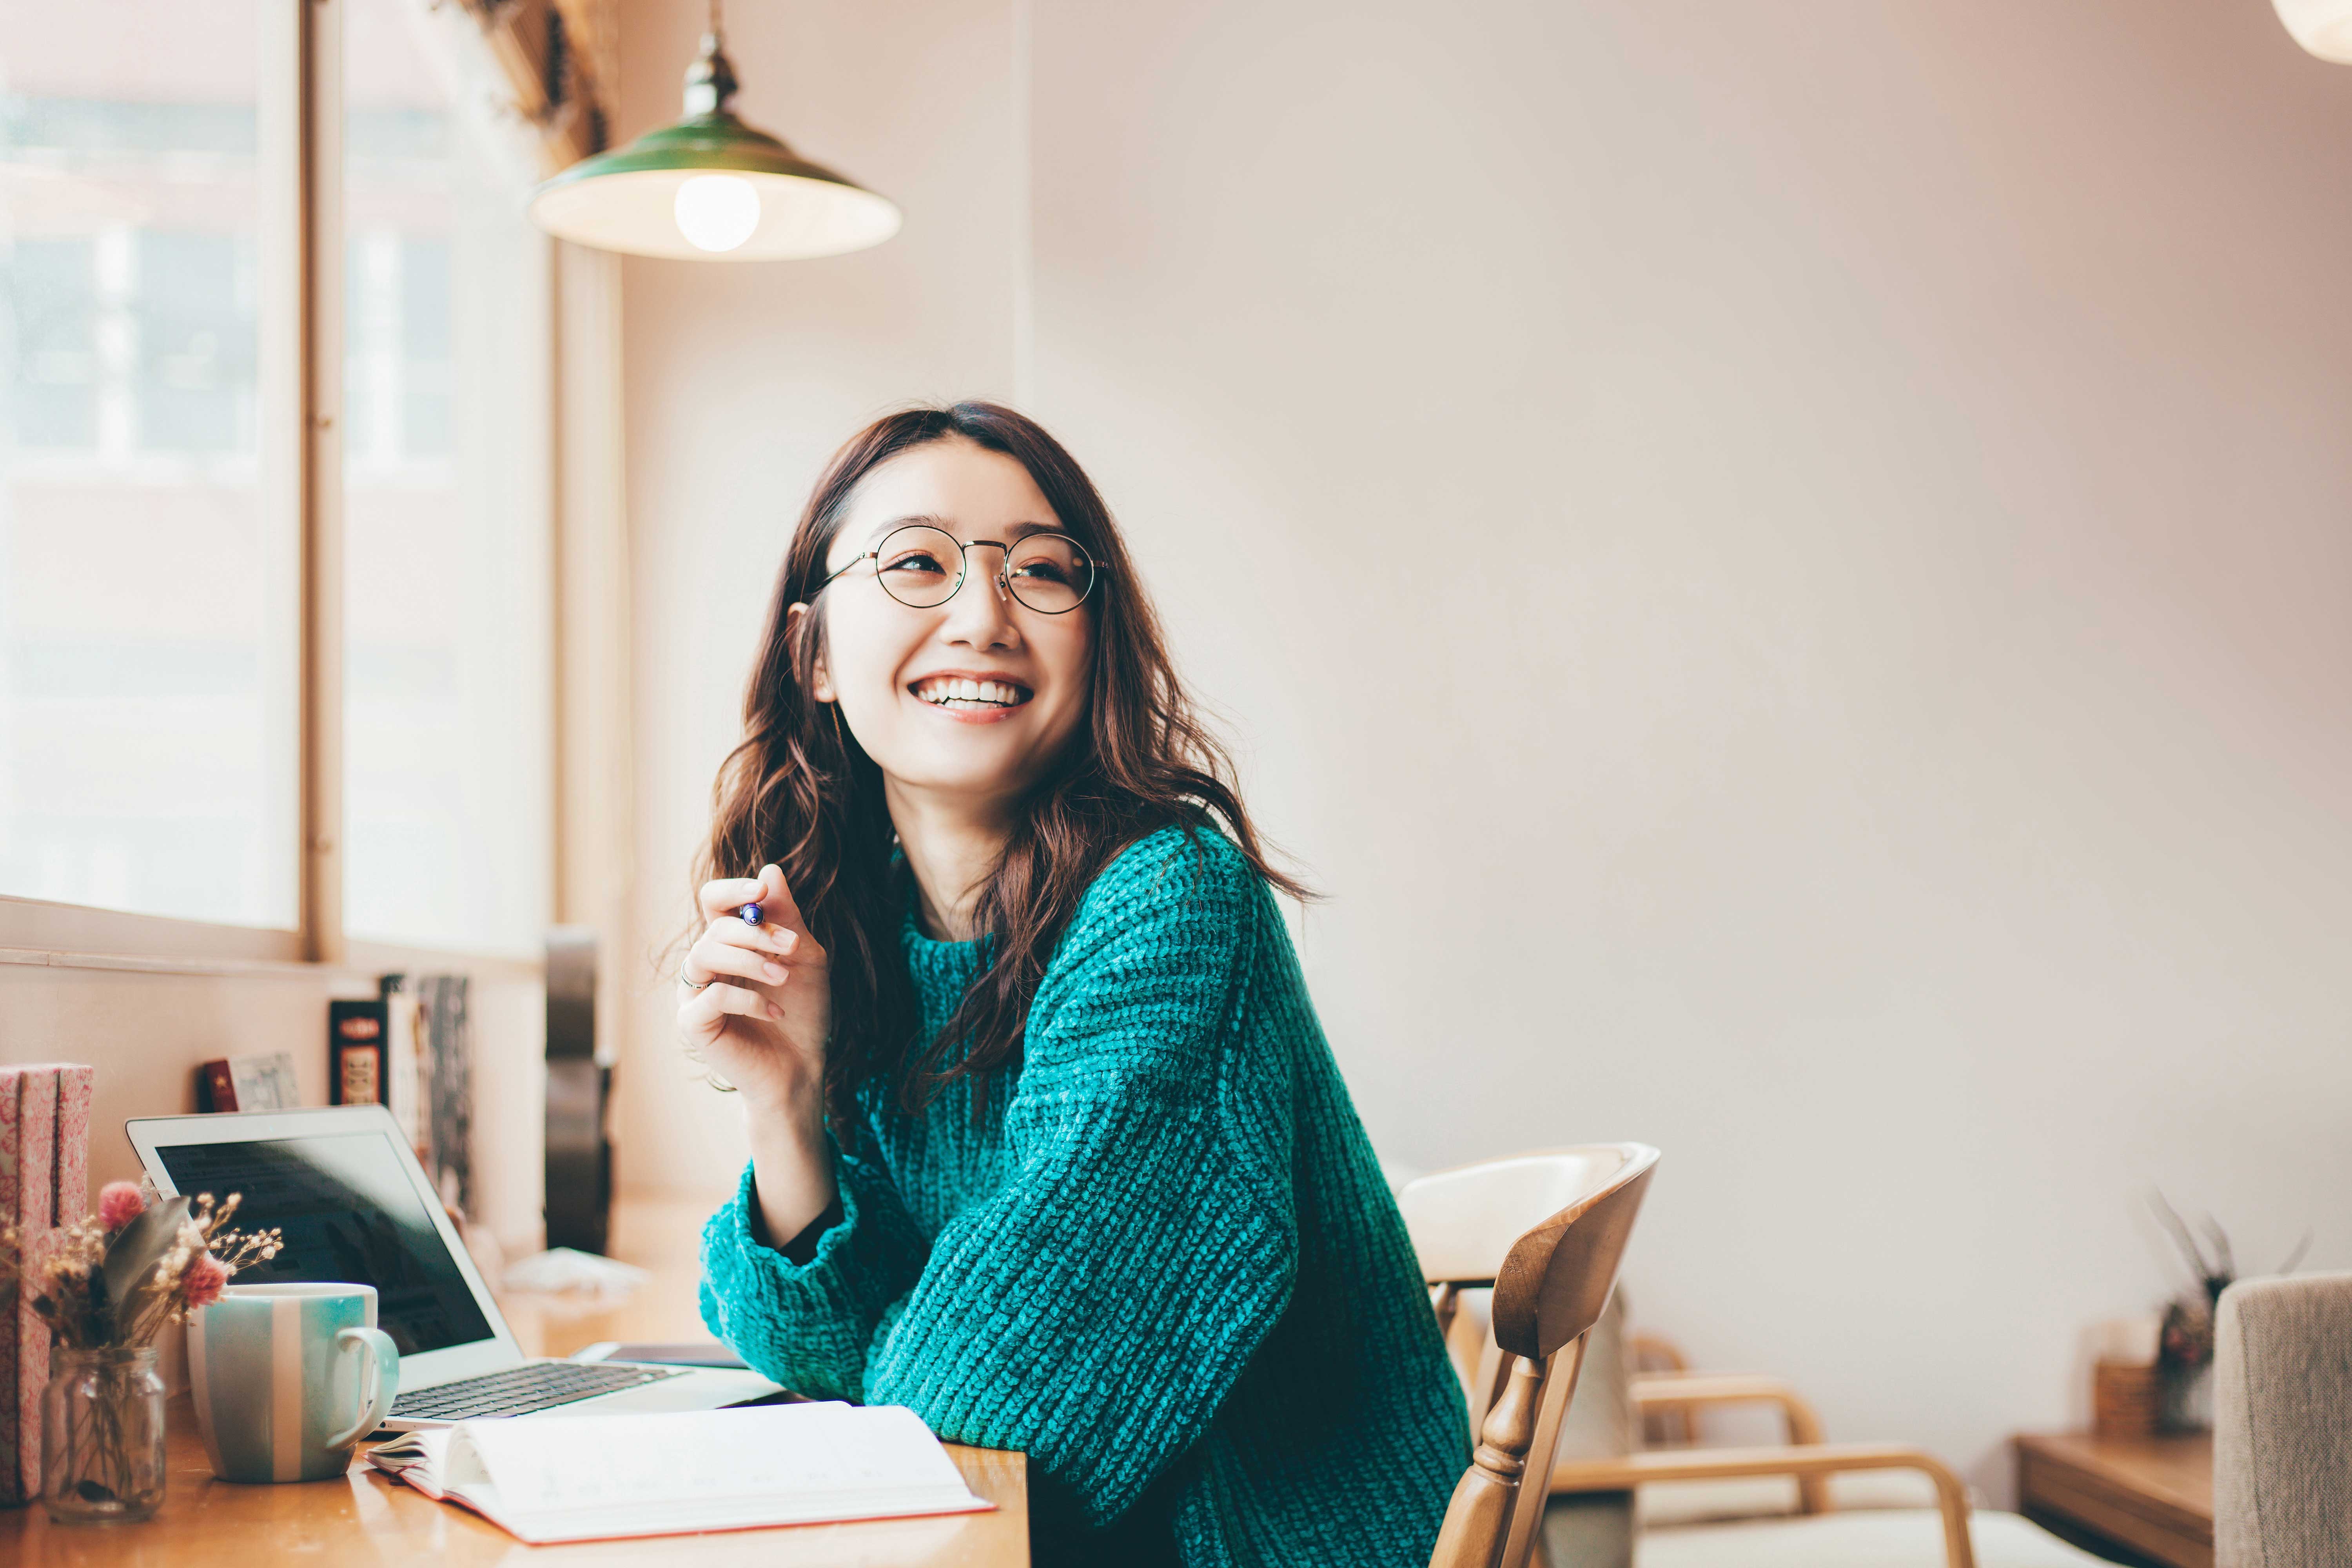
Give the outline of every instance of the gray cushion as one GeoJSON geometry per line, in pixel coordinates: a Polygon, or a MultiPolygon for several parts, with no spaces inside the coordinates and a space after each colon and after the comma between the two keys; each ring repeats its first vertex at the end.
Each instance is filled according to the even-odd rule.
{"type": "Polygon", "coordinates": [[[2214,1479],[2216,1568],[2343,1568],[2352,1539],[2352,1273],[2242,1281],[2222,1295],[2216,1331],[2214,1479]]]}

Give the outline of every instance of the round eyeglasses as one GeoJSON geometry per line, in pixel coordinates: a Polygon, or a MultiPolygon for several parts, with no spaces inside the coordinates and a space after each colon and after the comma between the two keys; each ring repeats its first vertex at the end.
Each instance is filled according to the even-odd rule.
{"type": "Polygon", "coordinates": [[[1044,615],[1062,615],[1075,609],[1088,597],[1098,573],[1091,557],[1074,538],[1056,532],[1033,532],[1009,542],[977,539],[961,542],[944,530],[929,524],[909,524],[892,531],[873,549],[850,561],[818,585],[819,592],[866,561],[874,562],[876,579],[892,598],[913,608],[935,608],[947,603],[959,590],[967,574],[967,552],[973,547],[992,547],[1002,552],[996,580],[1019,604],[1044,615]]]}

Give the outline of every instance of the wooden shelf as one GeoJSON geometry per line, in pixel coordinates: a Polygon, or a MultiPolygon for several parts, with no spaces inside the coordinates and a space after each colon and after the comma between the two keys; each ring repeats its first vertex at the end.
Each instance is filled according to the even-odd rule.
{"type": "Polygon", "coordinates": [[[2106,1439],[2081,1434],[2021,1435],[2016,1439],[2020,1510],[2025,1516],[2089,1547],[2109,1546],[2166,1568],[2213,1568],[2212,1453],[2210,1434],[2198,1433],[2142,1439],[2106,1439]]]}

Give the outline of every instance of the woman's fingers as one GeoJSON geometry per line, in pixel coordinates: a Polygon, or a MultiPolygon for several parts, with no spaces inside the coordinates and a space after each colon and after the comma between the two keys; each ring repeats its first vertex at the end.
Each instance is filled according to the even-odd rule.
{"type": "MultiPolygon", "coordinates": [[[[761,901],[764,890],[763,880],[760,878],[717,879],[703,885],[698,893],[699,907],[707,918],[715,920],[722,916],[733,916],[744,904],[761,901]]],[[[772,867],[768,870],[775,870],[779,887],[782,880],[781,871],[772,867]]]]}
{"type": "Polygon", "coordinates": [[[698,983],[724,973],[772,984],[782,984],[789,972],[783,961],[796,950],[800,940],[791,932],[767,931],[730,917],[714,921],[686,955],[679,973],[687,980],[698,983]]]}
{"type": "Polygon", "coordinates": [[[761,904],[763,924],[777,924],[794,931],[806,931],[805,923],[780,868],[772,863],[763,867],[756,882],[759,891],[756,900],[761,904]]]}
{"type": "Polygon", "coordinates": [[[724,1026],[724,1017],[732,1015],[771,1021],[782,1017],[781,1009],[750,988],[715,981],[698,991],[679,1010],[680,1023],[689,1028],[714,1034],[724,1026]]]}
{"type": "Polygon", "coordinates": [[[698,943],[681,966],[681,974],[688,982],[698,984],[720,976],[736,976],[743,980],[781,985],[788,978],[789,969],[772,955],[748,948],[714,942],[698,943]]]}
{"type": "Polygon", "coordinates": [[[796,932],[766,924],[752,926],[730,915],[711,921],[697,942],[697,949],[713,942],[789,956],[800,945],[802,939],[796,932]]]}
{"type": "MultiPolygon", "coordinates": [[[[719,879],[703,884],[698,895],[699,907],[715,927],[731,921],[744,931],[763,932],[772,938],[784,937],[801,943],[814,943],[803,917],[779,866],[772,863],[764,866],[756,878],[719,879]],[[740,910],[754,903],[760,908],[760,922],[755,926],[740,920],[740,910]]],[[[814,956],[822,962],[821,951],[814,956]]]]}

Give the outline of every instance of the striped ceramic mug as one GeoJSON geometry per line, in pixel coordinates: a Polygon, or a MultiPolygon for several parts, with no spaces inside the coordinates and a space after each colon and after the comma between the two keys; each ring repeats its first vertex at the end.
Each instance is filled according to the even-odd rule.
{"type": "Polygon", "coordinates": [[[190,1315],[187,1335],[189,1381],[202,1437],[215,1474],[226,1481],[253,1482],[312,1480],[343,1474],[356,1441],[380,1425],[397,1394],[399,1355],[391,1339],[377,1329],[377,1293],[372,1286],[338,1282],[229,1287],[219,1300],[190,1315]]]}

